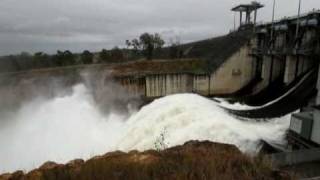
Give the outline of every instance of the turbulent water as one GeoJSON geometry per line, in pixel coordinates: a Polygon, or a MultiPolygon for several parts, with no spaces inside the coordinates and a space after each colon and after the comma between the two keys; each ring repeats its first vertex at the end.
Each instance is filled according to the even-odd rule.
{"type": "Polygon", "coordinates": [[[225,143],[235,144],[244,152],[254,152],[258,147],[260,139],[284,143],[284,134],[289,125],[289,116],[264,122],[242,121],[228,114],[212,101],[197,95],[187,94],[172,95],[155,101],[138,111],[134,111],[128,114],[111,113],[107,115],[100,113],[94,102],[93,98],[84,85],[78,85],[74,87],[72,95],[57,98],[49,100],[36,99],[26,104],[11,116],[1,117],[0,122],[5,122],[0,127],[0,173],[20,169],[27,171],[37,167],[48,160],[63,163],[76,158],[87,158],[118,149],[126,151],[135,149],[142,150],[153,148],[160,148],[156,145],[160,141],[168,147],[182,144],[189,140],[208,140],[225,143]]]}

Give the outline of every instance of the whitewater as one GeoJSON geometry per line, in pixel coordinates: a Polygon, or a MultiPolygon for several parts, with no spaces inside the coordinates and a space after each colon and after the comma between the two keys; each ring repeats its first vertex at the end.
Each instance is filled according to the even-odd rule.
{"type": "Polygon", "coordinates": [[[290,115],[284,117],[263,122],[253,121],[242,121],[224,111],[218,103],[200,96],[192,94],[181,94],[168,96],[157,100],[139,110],[134,110],[127,113],[112,112],[105,114],[100,112],[89,90],[84,85],[80,84],[73,87],[73,94],[46,100],[37,97],[32,101],[25,104],[11,116],[0,117],[0,125],[0,173],[11,172],[18,170],[28,171],[48,161],[54,161],[60,163],[65,163],[71,160],[81,158],[86,159],[112,151],[117,150],[125,151],[155,149],[159,136],[163,136],[164,143],[169,147],[182,144],[190,140],[207,140],[235,145],[242,151],[248,153],[254,153],[259,147],[260,140],[272,141],[281,144],[285,144],[285,132],[289,126],[290,115]]]}

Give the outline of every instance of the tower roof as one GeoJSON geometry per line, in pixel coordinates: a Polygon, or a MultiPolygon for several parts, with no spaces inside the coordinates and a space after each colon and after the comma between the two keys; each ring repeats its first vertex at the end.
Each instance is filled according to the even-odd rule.
{"type": "Polygon", "coordinates": [[[265,6],[260,3],[255,1],[254,1],[250,4],[241,4],[231,9],[233,11],[253,11],[261,8],[265,6]]]}

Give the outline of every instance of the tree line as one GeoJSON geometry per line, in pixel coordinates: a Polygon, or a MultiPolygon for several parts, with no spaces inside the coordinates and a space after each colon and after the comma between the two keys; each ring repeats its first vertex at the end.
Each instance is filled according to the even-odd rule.
{"type": "Polygon", "coordinates": [[[126,48],[120,49],[119,47],[115,47],[109,50],[103,49],[97,53],[93,53],[87,50],[86,50],[79,54],[75,54],[68,50],[64,51],[58,50],[56,54],[52,55],[47,54],[43,52],[39,52],[32,54],[26,52],[16,55],[12,55],[0,57],[0,72],[4,72],[25,71],[27,70],[44,68],[61,67],[79,65],[86,65],[96,63],[114,63],[127,61],[139,59],[144,58],[150,60],[161,57],[168,56],[165,58],[172,58],[172,59],[180,57],[179,44],[174,42],[167,50],[163,50],[163,47],[166,43],[158,33],[153,34],[147,33],[142,33],[139,37],[132,40],[125,40],[126,48]]]}

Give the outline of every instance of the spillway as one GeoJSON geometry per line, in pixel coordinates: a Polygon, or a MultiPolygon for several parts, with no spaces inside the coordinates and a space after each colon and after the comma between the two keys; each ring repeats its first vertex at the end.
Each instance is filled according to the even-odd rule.
{"type": "Polygon", "coordinates": [[[243,121],[231,115],[220,107],[216,102],[195,94],[181,94],[168,96],[157,100],[139,110],[131,109],[128,113],[112,112],[104,113],[100,112],[91,93],[82,83],[73,87],[73,93],[51,99],[36,98],[29,102],[24,104],[16,111],[7,116],[0,116],[0,141],[1,145],[0,152],[0,172],[10,172],[20,169],[28,171],[39,166],[47,161],[55,161],[59,163],[64,163],[70,160],[80,158],[87,159],[91,157],[115,150],[129,151],[135,149],[140,150],[155,149],[160,136],[166,147],[178,145],[190,140],[209,140],[217,142],[233,144],[240,148],[243,152],[254,153],[259,147],[260,139],[285,144],[284,136],[289,124],[290,115],[262,122],[251,120],[243,121]]]}

